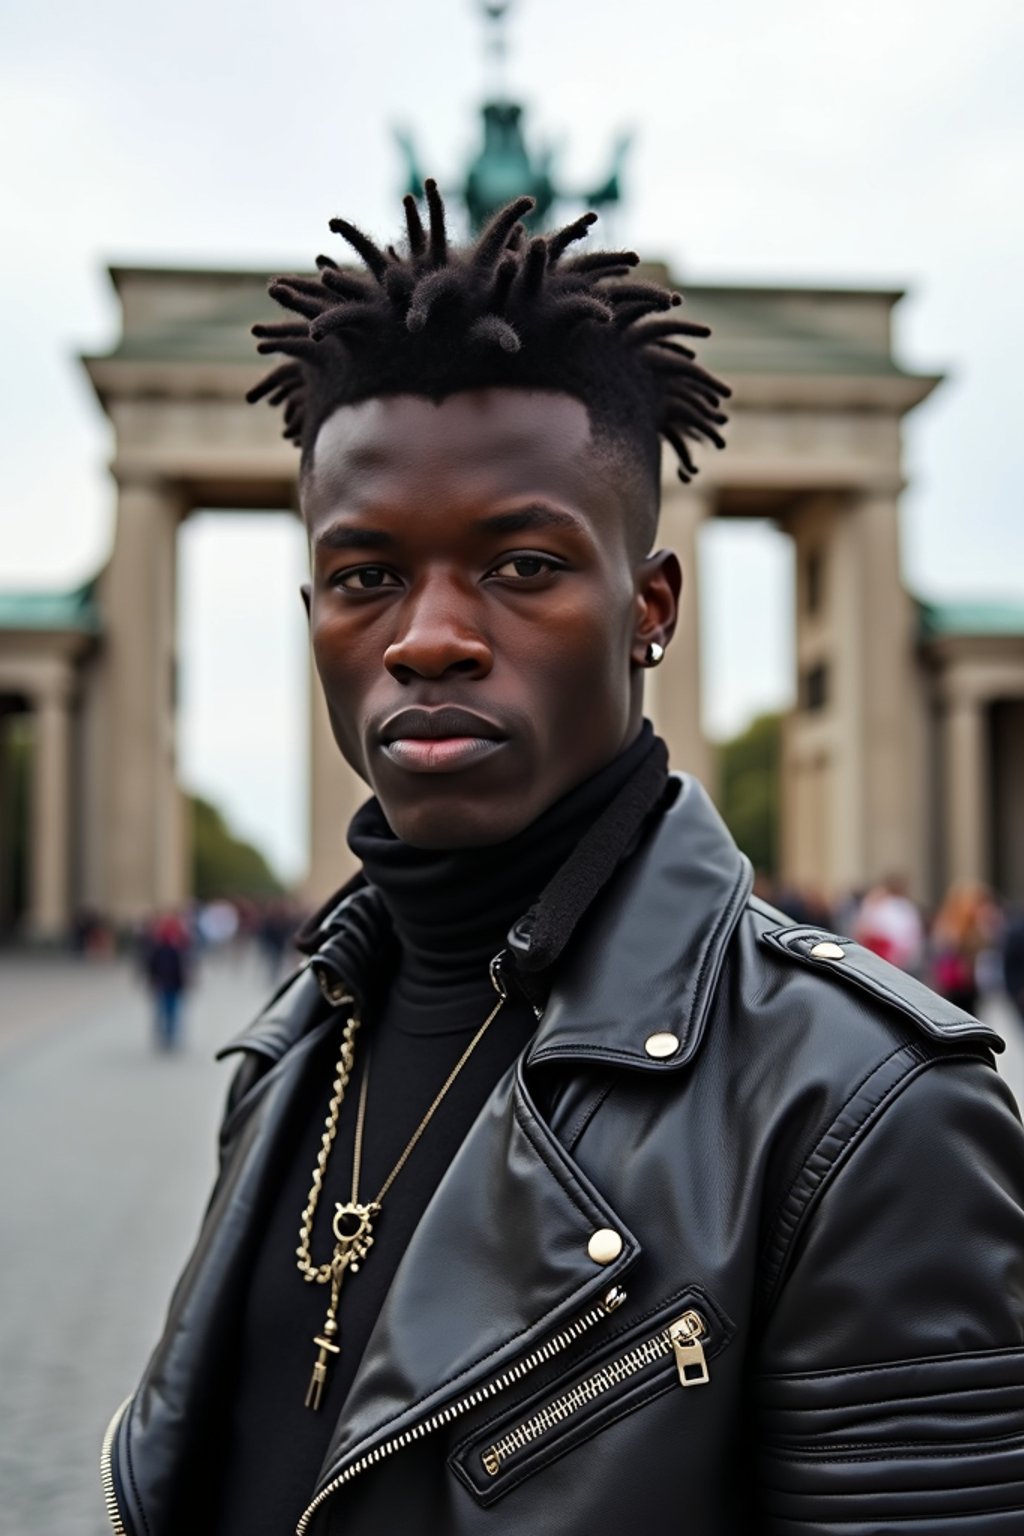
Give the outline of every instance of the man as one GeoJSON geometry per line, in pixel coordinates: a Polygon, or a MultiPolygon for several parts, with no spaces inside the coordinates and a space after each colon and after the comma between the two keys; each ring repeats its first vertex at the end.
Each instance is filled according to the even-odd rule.
{"type": "Polygon", "coordinates": [[[851,942],[789,921],[750,895],[751,874],[697,782],[668,774],[664,749],[643,719],[643,677],[672,640],[682,579],[675,555],[654,548],[662,436],[692,475],[691,440],[720,442],[722,386],[679,340],[707,333],[671,313],[676,297],[630,278],[631,253],[571,254],[592,219],[528,241],[523,198],[498,215],[470,251],[450,250],[437,188],[428,183],[429,229],[407,199],[407,242],[384,252],[344,220],[333,223],[364,260],[364,274],[319,257],[318,279],[285,278],[271,290],[297,318],[259,331],[262,349],[287,358],[253,394],[284,405],[286,433],[302,448],[300,492],[313,569],[305,595],[316,662],[340,751],[374,792],[348,832],[363,871],[310,921],[301,942],[310,960],[227,1051],[241,1054],[221,1135],[221,1173],[154,1357],[105,1440],[104,1482],[114,1528],[136,1536],[547,1533],[911,1532],[1019,1533],[1024,1502],[1024,1133],[991,1059],[999,1038],[851,942]]]}
{"type": "Polygon", "coordinates": [[[182,999],[190,980],[190,935],[185,921],[175,912],[164,912],[154,918],[142,940],[142,965],[154,1006],[154,1040],[158,1050],[173,1051],[178,1046],[182,999]]]}

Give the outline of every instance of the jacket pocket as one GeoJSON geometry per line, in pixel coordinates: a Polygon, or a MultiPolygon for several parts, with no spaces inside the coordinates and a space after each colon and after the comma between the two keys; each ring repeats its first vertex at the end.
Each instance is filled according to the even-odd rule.
{"type": "Polygon", "coordinates": [[[698,1287],[689,1287],[640,1321],[627,1327],[526,1400],[480,1426],[453,1451],[448,1464],[481,1505],[488,1506],[534,1473],[593,1437],[604,1428],[668,1392],[704,1388],[711,1383],[711,1363],[732,1336],[731,1323],[698,1287]]]}

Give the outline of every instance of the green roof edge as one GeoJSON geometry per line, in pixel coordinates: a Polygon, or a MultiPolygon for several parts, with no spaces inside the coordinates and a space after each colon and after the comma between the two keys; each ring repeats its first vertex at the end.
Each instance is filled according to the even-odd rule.
{"type": "Polygon", "coordinates": [[[970,599],[935,602],[917,601],[921,636],[926,639],[948,636],[963,636],[1024,637],[1024,598],[1018,599],[970,599]]]}

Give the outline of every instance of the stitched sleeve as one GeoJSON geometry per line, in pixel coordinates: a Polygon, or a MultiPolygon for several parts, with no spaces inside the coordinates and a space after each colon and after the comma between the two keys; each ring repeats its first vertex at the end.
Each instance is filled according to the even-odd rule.
{"type": "Polygon", "coordinates": [[[1009,1091],[984,1061],[939,1060],[927,1067],[896,1097],[811,1211],[762,1341],[755,1385],[763,1529],[779,1536],[864,1536],[899,1532],[915,1536],[1019,1536],[1024,1529],[1024,1134],[1009,1091]]]}

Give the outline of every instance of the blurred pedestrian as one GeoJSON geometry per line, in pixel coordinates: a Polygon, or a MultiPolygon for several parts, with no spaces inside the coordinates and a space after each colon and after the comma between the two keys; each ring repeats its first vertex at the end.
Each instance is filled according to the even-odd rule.
{"type": "Polygon", "coordinates": [[[868,890],[861,902],[855,921],[854,934],[858,942],[908,973],[918,975],[923,965],[925,933],[924,926],[919,910],[908,894],[906,882],[899,876],[892,876],[868,890]]]}
{"type": "Polygon", "coordinates": [[[239,929],[239,913],[234,904],[226,900],[214,900],[201,907],[197,917],[197,928],[204,942],[214,949],[222,949],[234,939],[239,929]]]}
{"type": "Polygon", "coordinates": [[[145,974],[154,1003],[155,1040],[158,1048],[168,1051],[175,1049],[179,1041],[182,998],[189,981],[190,940],[186,924],[174,913],[158,916],[150,927],[145,957],[145,974]]]}
{"type": "Polygon", "coordinates": [[[259,944],[265,960],[269,979],[272,985],[276,984],[281,971],[285,956],[296,928],[295,916],[285,901],[271,901],[264,911],[259,930],[259,944]]]}
{"type": "Polygon", "coordinates": [[[1003,964],[1005,988],[1024,1023],[1024,907],[1016,909],[1008,921],[1003,940],[1003,964]]]}
{"type": "Polygon", "coordinates": [[[979,881],[958,881],[951,885],[934,919],[931,933],[932,955],[932,984],[939,993],[968,1013],[976,1013],[978,1000],[978,959],[994,942],[998,926],[998,916],[990,894],[979,881]]]}

